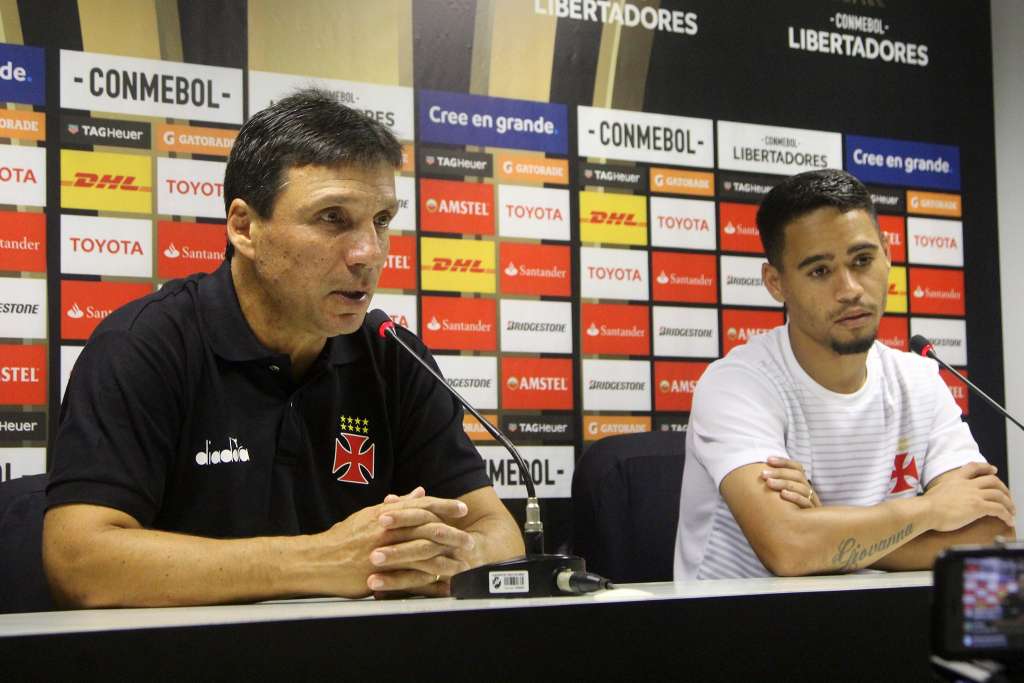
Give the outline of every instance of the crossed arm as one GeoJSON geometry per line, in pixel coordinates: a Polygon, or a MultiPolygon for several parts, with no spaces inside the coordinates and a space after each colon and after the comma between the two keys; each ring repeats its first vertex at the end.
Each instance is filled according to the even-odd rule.
{"type": "Polygon", "coordinates": [[[722,479],[720,491],[759,559],[774,574],[788,576],[842,572],[868,567],[893,570],[930,569],[939,550],[960,543],[989,543],[998,535],[1012,536],[1015,509],[1006,486],[995,476],[995,466],[975,462],[948,472],[933,480],[923,496],[886,501],[872,507],[820,506],[798,462],[770,457],[768,467],[759,462],[738,468],[722,479]]]}
{"type": "Polygon", "coordinates": [[[452,500],[426,496],[421,487],[404,496],[389,495],[381,504],[360,510],[322,533],[302,536],[221,540],[143,529],[133,517],[112,508],[78,504],[51,508],[44,521],[43,548],[44,567],[57,602],[69,607],[172,606],[239,602],[316,595],[362,598],[372,593],[380,597],[400,593],[448,595],[450,576],[472,567],[522,554],[525,550],[515,522],[489,485],[452,500]]]}

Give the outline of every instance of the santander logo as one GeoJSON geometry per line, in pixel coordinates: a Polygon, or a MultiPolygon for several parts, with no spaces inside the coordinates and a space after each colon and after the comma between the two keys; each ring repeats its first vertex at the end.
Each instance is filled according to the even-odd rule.
{"type": "Polygon", "coordinates": [[[164,256],[171,259],[175,259],[180,256],[180,252],[175,246],[173,242],[162,252],[164,256]]]}
{"type": "Polygon", "coordinates": [[[74,319],[78,319],[83,318],[85,314],[79,306],[77,302],[74,302],[71,307],[67,310],[66,315],[70,318],[74,319]]]}

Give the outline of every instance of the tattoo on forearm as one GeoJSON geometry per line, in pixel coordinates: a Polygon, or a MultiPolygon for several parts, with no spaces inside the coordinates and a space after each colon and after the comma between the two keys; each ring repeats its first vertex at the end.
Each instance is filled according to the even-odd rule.
{"type": "Polygon", "coordinates": [[[862,561],[872,557],[881,552],[889,549],[910,536],[913,530],[912,524],[908,524],[900,530],[868,547],[863,547],[854,537],[849,537],[841,541],[832,560],[833,567],[842,571],[855,569],[862,561]]]}

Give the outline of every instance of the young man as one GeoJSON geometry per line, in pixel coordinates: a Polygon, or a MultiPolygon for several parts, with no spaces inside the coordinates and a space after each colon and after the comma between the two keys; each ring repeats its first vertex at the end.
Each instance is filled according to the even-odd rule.
{"type": "MultiPolygon", "coordinates": [[[[77,361],[64,399],[49,488],[44,533],[44,563],[55,597],[67,606],[188,605],[312,595],[360,596],[401,592],[446,596],[451,576],[467,568],[524,553],[520,532],[489,483],[480,456],[462,431],[462,408],[419,366],[363,323],[388,252],[388,226],[397,210],[394,177],[403,150],[388,129],[319,91],[299,92],[256,114],[240,130],[227,165],[224,187],[229,245],[226,260],[216,272],[166,283],[160,291],[113,312],[96,330],[77,361]]],[[[412,334],[405,335],[429,359],[429,353],[412,334]]]]}
{"type": "Polygon", "coordinates": [[[868,193],[859,180],[840,170],[801,173],[780,183],[765,198],[756,217],[768,262],[762,266],[762,280],[773,298],[786,306],[788,323],[754,339],[712,364],[698,383],[689,423],[676,550],[676,579],[707,579],[844,572],[863,568],[928,569],[940,549],[956,543],[986,543],[998,535],[1012,535],[1014,508],[1007,489],[985,462],[932,360],[890,349],[875,340],[884,309],[891,260],[868,193]]]}

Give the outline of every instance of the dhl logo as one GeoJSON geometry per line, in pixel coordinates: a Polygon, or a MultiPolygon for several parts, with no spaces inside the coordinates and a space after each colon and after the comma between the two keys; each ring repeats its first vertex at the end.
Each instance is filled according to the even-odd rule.
{"type": "Polygon", "coordinates": [[[152,157],[139,155],[61,150],[61,207],[70,208],[147,214],[152,212],[152,157]]]}
{"type": "Polygon", "coordinates": [[[888,284],[885,313],[906,313],[908,310],[907,287],[907,272],[905,267],[899,266],[893,266],[890,270],[888,284]]]}
{"type": "Polygon", "coordinates": [[[581,219],[580,223],[581,241],[586,242],[635,245],[646,245],[648,241],[647,234],[647,205],[645,197],[612,193],[585,191],[579,193],[581,219]]]}
{"type": "Polygon", "coordinates": [[[485,241],[422,237],[421,242],[421,287],[426,290],[487,293],[493,294],[496,290],[495,272],[496,264],[495,246],[493,242],[485,241]]]}

